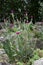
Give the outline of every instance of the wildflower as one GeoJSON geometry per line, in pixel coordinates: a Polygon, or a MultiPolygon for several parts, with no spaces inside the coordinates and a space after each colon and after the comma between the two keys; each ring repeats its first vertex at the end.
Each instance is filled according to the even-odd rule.
{"type": "Polygon", "coordinates": [[[10,24],[10,28],[12,28],[14,25],[15,24],[10,24]]]}
{"type": "Polygon", "coordinates": [[[13,9],[12,11],[11,9],[11,13],[14,13],[13,9]]]}
{"type": "Polygon", "coordinates": [[[28,19],[25,23],[29,23],[28,19]]]}
{"type": "Polygon", "coordinates": [[[14,21],[14,12],[15,11],[11,10],[11,15],[14,21]]]}
{"type": "Polygon", "coordinates": [[[30,17],[33,18],[33,16],[30,17]]]}
{"type": "Polygon", "coordinates": [[[20,31],[19,31],[15,33],[18,34],[16,35],[20,34],[20,31]]]}

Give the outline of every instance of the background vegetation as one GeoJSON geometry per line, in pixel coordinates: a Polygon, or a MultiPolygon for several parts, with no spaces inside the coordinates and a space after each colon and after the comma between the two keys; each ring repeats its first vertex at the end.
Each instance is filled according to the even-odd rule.
{"type": "Polygon", "coordinates": [[[40,15],[43,15],[39,12],[43,12],[42,9],[43,11],[43,6],[41,11],[41,5],[40,5],[43,0],[28,0],[30,1],[26,0],[15,0],[17,1],[13,0],[2,0],[4,1],[0,0],[0,19],[1,17],[0,22],[2,19],[2,22],[4,18],[10,18],[11,20],[11,16],[10,13],[13,12],[14,12],[15,17],[13,18],[17,19],[18,17],[19,21],[21,16],[22,20],[24,20],[26,12],[28,15],[28,17],[29,21],[32,15],[33,17],[34,22],[35,21],[39,21],[42,20],[42,16],[40,15]]]}

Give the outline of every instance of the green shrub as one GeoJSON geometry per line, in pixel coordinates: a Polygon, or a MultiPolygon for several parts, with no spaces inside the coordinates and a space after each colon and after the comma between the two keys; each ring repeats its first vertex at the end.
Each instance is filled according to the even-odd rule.
{"type": "Polygon", "coordinates": [[[15,61],[16,62],[16,61],[20,61],[20,62],[22,61],[22,62],[28,62],[29,61],[29,63],[32,63],[35,60],[39,59],[40,57],[37,50],[35,50],[35,45],[37,41],[36,39],[36,37],[37,39],[43,39],[43,32],[42,31],[40,32],[40,31],[36,31],[36,29],[34,29],[35,26],[33,26],[33,24],[31,22],[27,24],[27,23],[26,24],[24,23],[23,24],[20,24],[20,29],[19,26],[18,27],[15,27],[13,28],[13,32],[7,28],[8,29],[7,32],[3,34],[6,39],[3,43],[3,47],[10,60],[10,62],[14,62],[15,61]],[[9,31],[10,31],[10,32],[9,31]],[[34,50],[35,50],[35,51],[34,50]]]}
{"type": "MultiPolygon", "coordinates": [[[[35,43],[33,40],[32,42],[34,35],[32,31],[34,31],[29,28],[34,25],[30,24],[32,23],[29,24],[22,24],[24,25],[24,29],[25,30],[21,29],[23,31],[17,31],[15,34],[14,32],[14,36],[12,36],[12,38],[10,33],[10,36],[8,32],[5,36],[6,37],[7,35],[7,40],[3,42],[3,47],[8,56],[10,60],[10,61],[14,61],[19,60],[25,62],[27,62],[29,59],[30,58],[34,55],[33,54],[35,43]],[[30,25],[31,25],[31,26],[30,27],[30,25]]],[[[13,35],[13,34],[12,32],[12,35],[13,35]]]]}

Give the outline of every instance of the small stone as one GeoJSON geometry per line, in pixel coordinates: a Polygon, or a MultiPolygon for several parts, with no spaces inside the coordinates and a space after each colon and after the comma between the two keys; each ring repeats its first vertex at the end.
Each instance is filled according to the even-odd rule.
{"type": "Polygon", "coordinates": [[[0,65],[2,65],[2,63],[0,63],[0,65]]]}
{"type": "Polygon", "coordinates": [[[35,62],[31,65],[43,65],[43,58],[39,58],[41,59],[34,61],[35,62]]]}

